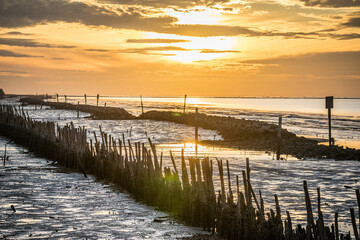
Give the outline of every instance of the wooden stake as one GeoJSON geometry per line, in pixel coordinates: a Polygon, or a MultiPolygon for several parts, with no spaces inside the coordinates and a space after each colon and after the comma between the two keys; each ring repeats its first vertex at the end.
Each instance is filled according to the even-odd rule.
{"type": "Polygon", "coordinates": [[[355,240],[359,240],[359,237],[357,228],[355,216],[354,209],[355,208],[351,208],[350,211],[352,224],[355,237],[355,240]]]}
{"type": "Polygon", "coordinates": [[[359,232],[360,230],[360,193],[359,189],[356,189],[356,194],[358,206],[359,216],[359,232]]]}
{"type": "Polygon", "coordinates": [[[185,95],[184,98],[184,103],[183,112],[185,115],[186,107],[186,101],[187,95],[185,95]]]}
{"type": "Polygon", "coordinates": [[[142,95],[140,95],[141,102],[141,106],[142,114],[144,114],[143,104],[142,95]]]}

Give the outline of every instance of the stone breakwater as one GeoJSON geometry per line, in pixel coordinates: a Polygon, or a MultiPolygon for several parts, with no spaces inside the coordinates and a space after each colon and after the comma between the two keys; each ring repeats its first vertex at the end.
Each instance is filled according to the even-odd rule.
{"type": "Polygon", "coordinates": [[[253,120],[238,119],[233,117],[214,116],[203,114],[171,112],[167,111],[153,111],[145,112],[137,118],[122,108],[112,107],[102,107],[87,105],[76,105],[68,103],[46,102],[38,98],[30,97],[28,98],[22,98],[20,101],[27,104],[46,105],[58,109],[68,109],[86,112],[92,115],[92,118],[100,120],[128,120],[145,119],[159,121],[166,121],[189,125],[190,126],[196,126],[217,131],[221,134],[224,139],[223,141],[202,141],[203,144],[233,147],[244,149],[270,151],[275,152],[280,144],[280,153],[284,155],[291,155],[300,159],[313,158],[322,159],[349,160],[356,160],[360,161],[360,150],[351,148],[345,148],[341,146],[331,146],[319,145],[317,141],[303,137],[299,137],[283,128],[280,141],[277,137],[278,126],[274,124],[253,120]]]}
{"type": "Polygon", "coordinates": [[[63,109],[74,110],[88,113],[92,115],[92,118],[100,120],[124,120],[135,119],[135,117],[122,108],[114,107],[101,107],[89,105],[64,103],[56,102],[46,102],[39,98],[30,97],[20,99],[20,103],[21,102],[25,104],[40,105],[49,106],[56,109],[63,109]]]}
{"type": "MultiPolygon", "coordinates": [[[[231,117],[211,116],[211,115],[191,113],[183,114],[172,112],[149,111],[141,115],[140,118],[161,121],[167,121],[205,128],[218,131],[224,139],[224,141],[206,141],[203,143],[232,147],[236,147],[246,149],[272,151],[276,151],[279,141],[277,137],[278,126],[274,124],[253,120],[238,119],[231,117]]],[[[292,155],[299,158],[332,158],[338,160],[360,160],[360,150],[349,148],[344,148],[340,146],[331,146],[319,145],[317,141],[303,137],[299,137],[283,128],[282,130],[280,143],[281,147],[281,154],[285,154],[292,155]]]]}

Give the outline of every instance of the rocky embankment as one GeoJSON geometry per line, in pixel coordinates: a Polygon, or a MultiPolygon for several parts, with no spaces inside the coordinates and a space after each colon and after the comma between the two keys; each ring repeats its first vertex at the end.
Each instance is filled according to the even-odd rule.
{"type": "Polygon", "coordinates": [[[122,108],[114,107],[101,107],[89,105],[85,105],[81,104],[77,105],[68,103],[50,102],[44,102],[41,98],[31,97],[27,97],[25,98],[21,98],[20,101],[25,104],[49,106],[56,109],[63,109],[74,110],[88,113],[92,115],[92,118],[102,120],[115,120],[117,119],[122,120],[135,119],[135,117],[122,108]]]}
{"type": "MultiPolygon", "coordinates": [[[[197,121],[197,126],[204,128],[218,131],[223,137],[225,141],[206,141],[205,143],[231,147],[236,147],[245,149],[249,149],[271,151],[276,151],[278,142],[277,135],[278,127],[277,125],[259,121],[252,120],[238,119],[231,117],[212,116],[204,114],[198,114],[197,121]]],[[[283,128],[281,142],[281,154],[285,154],[292,155],[299,158],[332,158],[338,160],[360,160],[360,150],[349,148],[345,148],[338,146],[329,147],[324,145],[319,145],[317,141],[297,136],[283,128]]],[[[167,121],[185,124],[191,126],[195,126],[196,113],[190,113],[184,114],[172,112],[149,111],[141,115],[140,118],[162,121],[167,121]]]]}

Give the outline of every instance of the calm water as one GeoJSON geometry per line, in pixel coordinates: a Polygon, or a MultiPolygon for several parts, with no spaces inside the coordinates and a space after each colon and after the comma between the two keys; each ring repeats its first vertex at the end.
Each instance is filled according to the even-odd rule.
{"type": "MultiPolygon", "coordinates": [[[[186,101],[187,111],[193,111],[197,107],[201,113],[257,120],[277,123],[279,115],[283,117],[283,127],[299,135],[318,139],[327,143],[328,133],[328,124],[327,109],[325,109],[325,99],[277,98],[193,98],[189,97],[186,101]]],[[[337,144],[349,147],[354,147],[360,149],[360,99],[335,99],[332,111],[332,134],[337,144]]],[[[144,111],[154,110],[175,111],[182,111],[184,103],[184,98],[143,98],[144,111]]],[[[126,97],[100,97],[99,105],[122,107],[128,111],[135,115],[141,114],[140,98],[126,97]]],[[[79,97],[68,97],[67,100],[72,103],[84,103],[84,96],[79,97]]],[[[96,97],[88,97],[87,103],[96,105],[96,97]]],[[[64,101],[64,98],[59,98],[59,101],[64,101]]]]}
{"type": "MultiPolygon", "coordinates": [[[[151,137],[153,142],[157,144],[158,152],[164,152],[164,165],[172,166],[169,157],[169,149],[175,153],[177,166],[180,166],[180,152],[183,148],[187,154],[202,157],[209,156],[212,160],[216,158],[229,161],[232,177],[232,183],[235,187],[235,175],[240,175],[245,165],[245,158],[249,157],[251,162],[252,176],[252,181],[254,189],[262,191],[267,209],[274,206],[273,194],[278,194],[283,215],[287,209],[291,214],[294,223],[306,224],[304,197],[302,186],[302,181],[307,179],[313,203],[314,212],[316,213],[316,187],[321,187],[323,202],[322,208],[327,222],[333,221],[335,211],[339,211],[340,225],[343,230],[351,230],[351,225],[349,208],[357,208],[355,189],[360,188],[360,162],[351,161],[315,160],[311,159],[300,161],[290,156],[283,156],[288,161],[275,161],[272,153],[253,151],[240,150],[229,148],[216,148],[204,146],[199,146],[199,151],[195,154],[193,142],[193,128],[179,124],[146,120],[111,120],[101,121],[81,118],[77,120],[75,111],[56,110],[27,107],[28,114],[34,119],[55,121],[61,125],[65,125],[71,121],[77,126],[84,126],[90,131],[94,131],[98,136],[100,124],[103,130],[118,138],[124,134],[133,141],[147,142],[147,137],[151,137]]],[[[319,105],[319,109],[324,107],[324,101],[319,99],[235,99],[240,102],[251,102],[254,110],[232,107],[221,107],[221,103],[203,104],[196,102],[189,104],[189,111],[193,111],[194,107],[199,107],[201,112],[250,119],[258,119],[262,121],[276,122],[280,113],[284,117],[284,127],[299,134],[327,138],[327,117],[325,108],[321,113],[310,112],[316,110],[315,103],[319,105]],[[260,110],[261,102],[267,101],[282,102],[281,106],[285,109],[289,102],[296,101],[300,106],[302,101],[308,103],[302,107],[303,112],[281,111],[280,107],[268,111],[260,110]]],[[[344,110],[343,115],[336,115],[334,121],[334,134],[336,139],[342,139],[355,145],[359,139],[359,116],[355,114],[346,115],[344,110]]],[[[181,111],[183,99],[144,99],[145,111],[152,109],[171,110],[181,111]]],[[[101,104],[106,101],[108,106],[120,106],[137,115],[141,112],[138,99],[132,98],[100,98],[101,104]]],[[[221,139],[221,136],[214,131],[199,129],[200,139],[221,139]]],[[[357,109],[359,99],[341,99],[348,109],[357,109]]],[[[68,98],[68,101],[77,102],[84,98],[68,98]]],[[[211,98],[215,101],[230,101],[234,99],[223,99],[211,98]]],[[[89,98],[88,103],[96,104],[93,98],[89,98]]],[[[335,100],[335,108],[339,108],[338,100],[335,100]]],[[[218,178],[215,178],[216,186],[219,187],[218,178]]],[[[89,114],[82,113],[80,117],[85,117],[89,114]]],[[[89,138],[93,138],[93,134],[88,134],[89,138]]],[[[217,168],[215,164],[215,175],[217,175],[217,168]]]]}

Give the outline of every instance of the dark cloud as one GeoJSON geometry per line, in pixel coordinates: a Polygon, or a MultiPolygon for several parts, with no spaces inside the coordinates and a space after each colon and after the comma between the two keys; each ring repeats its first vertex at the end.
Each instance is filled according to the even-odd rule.
{"type": "Polygon", "coordinates": [[[262,33],[239,26],[211,25],[185,25],[175,24],[176,18],[167,16],[159,17],[145,17],[138,12],[123,12],[119,14],[102,7],[80,2],[71,2],[67,0],[0,0],[0,27],[9,28],[31,26],[38,24],[43,24],[61,21],[73,23],[79,23],[91,26],[105,26],[122,29],[129,29],[171,34],[176,34],[188,36],[206,37],[213,36],[233,36],[237,35],[260,36],[262,33]]]}
{"type": "Polygon", "coordinates": [[[283,56],[281,57],[257,60],[242,61],[241,63],[260,64],[264,66],[264,72],[274,74],[280,74],[325,75],[337,75],[341,76],[354,75],[360,75],[360,70],[359,66],[360,58],[360,51],[347,51],[343,52],[334,52],[318,53],[314,53],[292,56],[283,56]]]}
{"type": "Polygon", "coordinates": [[[325,7],[335,8],[348,7],[359,7],[360,5],[360,0],[300,0],[300,1],[305,3],[306,6],[325,7]]]}
{"type": "Polygon", "coordinates": [[[0,49],[0,56],[5,57],[41,57],[43,56],[38,56],[23,54],[16,53],[11,51],[0,49]]]}
{"type": "Polygon", "coordinates": [[[126,42],[129,43],[175,43],[190,42],[190,40],[176,39],[127,39],[126,42]]]}
{"type": "MultiPolygon", "coordinates": [[[[61,21],[71,23],[79,23],[91,26],[104,26],[121,29],[128,29],[186,36],[201,37],[224,36],[235,36],[240,35],[250,37],[273,37],[296,38],[303,38],[305,39],[318,37],[319,33],[309,32],[287,32],[263,31],[241,26],[215,25],[187,24],[176,24],[177,18],[167,16],[155,17],[146,17],[136,8],[129,8],[126,10],[119,9],[115,12],[103,6],[80,2],[74,2],[67,0],[0,0],[0,27],[9,28],[30,26],[61,21]]],[[[74,46],[55,45],[40,43],[27,39],[2,39],[2,44],[17,46],[40,47],[60,47],[69,48],[74,46]]],[[[153,39],[129,39],[128,42],[149,43],[172,43],[182,41],[153,39]]],[[[352,26],[357,26],[359,21],[359,17],[353,16],[343,25],[352,26]]],[[[207,4],[212,4],[218,1],[207,2],[207,4]]],[[[331,37],[337,38],[337,36],[327,35],[331,37]]]]}
{"type": "Polygon", "coordinates": [[[85,51],[96,52],[110,52],[113,50],[103,49],[84,49],[85,51]]]}
{"type": "Polygon", "coordinates": [[[31,39],[27,39],[11,38],[0,38],[0,45],[16,46],[27,47],[35,47],[54,48],[75,48],[75,46],[60,45],[44,43],[40,43],[35,41],[31,39]]]}
{"type": "MultiPolygon", "coordinates": [[[[168,46],[161,46],[159,47],[138,48],[135,48],[127,49],[123,52],[130,53],[147,54],[154,54],[155,51],[155,55],[159,55],[160,54],[156,52],[171,51],[191,51],[191,49],[181,48],[182,47],[168,46]]],[[[161,55],[164,55],[162,52],[161,55]]],[[[167,55],[169,54],[164,54],[167,55]]]]}
{"type": "Polygon", "coordinates": [[[56,22],[61,21],[72,23],[79,23],[92,26],[106,26],[116,28],[122,28],[140,30],[148,30],[155,26],[161,26],[172,23],[178,19],[166,16],[152,18],[143,16],[137,12],[133,12],[129,13],[123,12],[121,14],[111,11],[104,7],[89,4],[81,2],[72,2],[68,0],[0,0],[0,26],[6,28],[23,27],[56,22]]]}
{"type": "Polygon", "coordinates": [[[339,40],[345,40],[360,39],[360,34],[355,33],[349,34],[334,34],[328,33],[330,34],[325,34],[324,36],[332,38],[339,40]]]}
{"type": "Polygon", "coordinates": [[[229,0],[154,0],[102,0],[98,0],[98,2],[103,3],[107,3],[121,5],[134,5],[149,6],[159,8],[169,8],[173,7],[178,8],[178,7],[182,8],[186,8],[198,6],[215,6],[213,5],[229,2],[229,0]]]}
{"type": "Polygon", "coordinates": [[[349,16],[346,17],[348,17],[347,21],[342,24],[343,26],[352,27],[360,27],[360,11],[347,15],[349,16]]]}
{"type": "Polygon", "coordinates": [[[30,36],[34,34],[29,33],[25,33],[17,31],[10,31],[12,32],[7,32],[0,35],[15,35],[30,36]]]}

